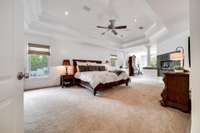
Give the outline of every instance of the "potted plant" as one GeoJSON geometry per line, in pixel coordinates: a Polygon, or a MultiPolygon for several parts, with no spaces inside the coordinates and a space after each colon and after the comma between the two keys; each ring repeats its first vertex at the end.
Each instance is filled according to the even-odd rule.
{"type": "Polygon", "coordinates": [[[177,72],[184,72],[184,68],[180,66],[175,66],[175,67],[174,71],[177,72]]]}

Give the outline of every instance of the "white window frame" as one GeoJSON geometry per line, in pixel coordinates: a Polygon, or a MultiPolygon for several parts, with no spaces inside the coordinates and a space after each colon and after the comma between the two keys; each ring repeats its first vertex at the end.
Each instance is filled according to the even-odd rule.
{"type": "Polygon", "coordinates": [[[112,67],[117,67],[117,63],[118,59],[117,55],[110,55],[110,64],[112,67]],[[112,65],[112,61],[111,60],[115,60],[115,65],[112,65]]]}
{"type": "MultiPolygon", "coordinates": [[[[47,65],[48,70],[48,74],[41,76],[31,76],[31,64],[29,63],[31,63],[29,59],[30,54],[31,55],[36,55],[34,54],[29,53],[29,45],[30,43],[28,43],[27,50],[27,69],[28,67],[27,72],[28,72],[30,76],[29,79],[35,79],[48,78],[50,73],[50,67],[49,63],[50,65],[49,61],[50,63],[49,57],[50,59],[50,50],[51,52],[50,45],[49,48],[49,55],[45,55],[47,56],[48,64],[47,62],[48,67],[47,65]]],[[[35,44],[38,45],[36,44],[38,43],[31,43],[31,44],[35,44]]],[[[41,55],[39,54],[38,54],[39,56],[41,55]]],[[[42,44],[38,44],[39,45],[40,45],[42,44]]],[[[47,46],[48,46],[48,45],[44,45],[47,46]]],[[[40,54],[43,55],[45,54],[40,54]]]]}

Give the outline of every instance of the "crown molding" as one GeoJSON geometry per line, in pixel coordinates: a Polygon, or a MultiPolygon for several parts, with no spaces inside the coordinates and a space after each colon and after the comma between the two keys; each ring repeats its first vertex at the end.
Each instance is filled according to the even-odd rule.
{"type": "Polygon", "coordinates": [[[64,22],[55,16],[53,16],[47,13],[43,10],[42,4],[42,0],[24,0],[25,8],[25,17],[24,24],[25,32],[32,32],[37,33],[41,35],[45,35],[53,37],[55,36],[63,38],[67,38],[74,41],[78,39],[79,42],[85,42],[91,45],[93,44],[97,46],[108,48],[118,49],[124,50],[124,49],[132,47],[149,43],[153,40],[159,39],[163,34],[163,29],[167,30],[167,29],[153,12],[153,11],[149,6],[148,4],[144,6],[146,6],[148,10],[152,10],[148,14],[152,16],[152,18],[155,22],[148,28],[143,36],[140,36],[136,38],[125,41],[117,37],[109,35],[105,37],[105,39],[102,37],[97,36],[91,33],[85,34],[71,27],[67,27],[64,22]],[[54,20],[58,20],[59,21],[54,21],[54,20]]]}

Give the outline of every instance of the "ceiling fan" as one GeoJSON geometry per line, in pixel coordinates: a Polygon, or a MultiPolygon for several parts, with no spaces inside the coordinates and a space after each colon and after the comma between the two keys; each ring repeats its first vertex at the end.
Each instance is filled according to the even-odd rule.
{"type": "Polygon", "coordinates": [[[108,21],[111,23],[107,26],[97,26],[97,28],[107,29],[107,31],[103,32],[102,35],[105,35],[106,32],[111,31],[114,35],[118,35],[117,31],[115,30],[121,29],[125,29],[128,27],[126,25],[120,26],[115,26],[115,24],[116,20],[112,19],[108,21]]]}

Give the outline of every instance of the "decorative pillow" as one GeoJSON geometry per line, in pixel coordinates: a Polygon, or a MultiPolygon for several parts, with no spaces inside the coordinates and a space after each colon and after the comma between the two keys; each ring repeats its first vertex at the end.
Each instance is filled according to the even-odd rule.
{"type": "Polygon", "coordinates": [[[113,71],[118,69],[115,67],[109,66],[111,65],[107,65],[105,66],[107,71],[113,71]]]}
{"type": "Polygon", "coordinates": [[[100,72],[101,71],[106,71],[106,70],[105,66],[98,66],[100,72]]]}
{"type": "Polygon", "coordinates": [[[104,64],[100,64],[91,62],[78,62],[77,60],[76,64],[77,62],[77,72],[92,71],[106,71],[105,65],[104,64]]]}
{"type": "Polygon", "coordinates": [[[98,66],[94,66],[88,65],[88,70],[91,71],[99,71],[99,70],[98,66]]]}
{"type": "Polygon", "coordinates": [[[77,67],[76,66],[77,72],[82,72],[79,70],[79,66],[86,66],[89,65],[85,62],[82,62],[76,61],[77,67]]]}
{"type": "Polygon", "coordinates": [[[90,66],[104,66],[104,64],[97,63],[93,62],[88,62],[86,63],[90,66]]]}
{"type": "Polygon", "coordinates": [[[92,62],[88,62],[86,63],[90,66],[94,66],[98,63],[92,62]]]}
{"type": "Polygon", "coordinates": [[[89,64],[86,62],[81,62],[77,61],[76,63],[79,67],[79,65],[82,66],[87,66],[89,64]]]}
{"type": "Polygon", "coordinates": [[[105,71],[105,69],[106,71],[105,66],[93,66],[89,65],[88,68],[89,71],[105,71]]]}
{"type": "Polygon", "coordinates": [[[88,66],[80,65],[78,66],[79,72],[89,71],[89,70],[88,66]]]}

